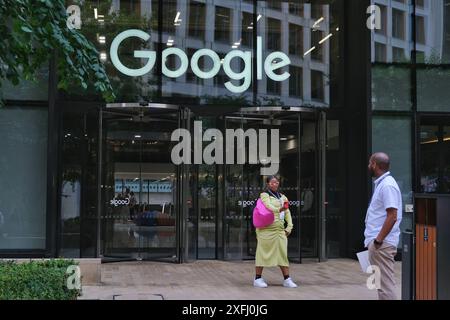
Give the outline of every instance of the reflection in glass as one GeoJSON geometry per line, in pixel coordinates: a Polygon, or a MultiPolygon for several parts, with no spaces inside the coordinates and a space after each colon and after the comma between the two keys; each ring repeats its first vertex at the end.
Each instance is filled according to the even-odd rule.
{"type": "MultiPolygon", "coordinates": [[[[390,171],[397,182],[401,191],[403,200],[403,205],[408,204],[412,204],[412,170],[411,137],[411,119],[402,117],[384,117],[378,116],[373,118],[372,123],[372,152],[385,152],[390,156],[391,166],[390,171]]],[[[411,217],[408,215],[403,215],[401,227],[402,230],[408,229],[412,227],[411,217]]]]}
{"type": "Polygon", "coordinates": [[[422,192],[429,193],[434,193],[438,191],[439,179],[439,127],[430,125],[423,125],[420,130],[421,160],[421,184],[422,192]]]}
{"type": "Polygon", "coordinates": [[[385,65],[377,64],[372,67],[372,108],[375,110],[411,110],[412,106],[411,95],[411,70],[405,66],[385,65]]]}
{"type": "Polygon", "coordinates": [[[104,111],[104,141],[102,197],[103,207],[102,219],[103,255],[106,257],[134,259],[176,259],[176,169],[170,158],[170,151],[174,144],[170,140],[170,135],[178,126],[178,116],[175,112],[153,110],[148,113],[144,110],[133,109],[129,110],[117,110],[113,109],[104,111]]]}
{"type": "MultiPolygon", "coordinates": [[[[330,69],[331,60],[338,60],[339,1],[325,1],[320,4],[301,3],[294,1],[256,1],[214,0],[210,1],[178,0],[159,1],[155,0],[130,1],[86,1],[81,4],[83,15],[83,27],[81,31],[97,48],[112,82],[117,102],[139,102],[146,101],[176,103],[182,97],[185,104],[237,104],[262,106],[266,105],[315,106],[330,107],[330,86],[337,86],[335,79],[338,68],[330,69]],[[110,49],[113,39],[120,33],[130,29],[137,29],[145,32],[151,37],[147,42],[135,37],[126,38],[119,47],[118,54],[121,63],[128,68],[140,69],[149,62],[148,58],[136,58],[135,51],[156,52],[157,56],[154,67],[146,74],[135,77],[124,75],[111,62],[110,49]],[[291,84],[291,78],[275,82],[266,74],[264,66],[266,57],[275,50],[289,56],[291,66],[303,69],[302,83],[297,75],[291,84]],[[225,73],[223,64],[225,56],[234,49],[249,52],[253,57],[257,56],[257,46],[254,42],[255,34],[261,37],[261,61],[257,61],[261,74],[256,74],[255,60],[245,61],[239,57],[234,57],[231,62],[231,72],[225,73]],[[208,57],[200,58],[198,68],[204,72],[213,71],[208,79],[203,79],[192,71],[191,59],[194,53],[202,49],[210,49],[219,55],[220,62],[208,57]],[[163,64],[171,71],[180,70],[182,60],[171,53],[164,62],[159,56],[162,50],[176,48],[185,53],[188,63],[186,71],[181,70],[178,76],[173,78],[162,74],[163,64]],[[323,99],[313,98],[311,90],[311,70],[319,71],[331,81],[323,81],[323,99]],[[238,92],[230,91],[224,84],[242,85],[247,78],[251,80],[249,86],[238,92]],[[221,66],[216,73],[213,63],[221,66]],[[249,70],[245,75],[238,75],[244,70],[249,70]],[[303,86],[296,90],[292,88],[297,85],[303,86]]],[[[102,100],[95,92],[72,89],[63,98],[73,100],[102,100]]],[[[289,66],[275,70],[276,74],[289,73],[289,66]]]]}
{"type": "Polygon", "coordinates": [[[98,111],[95,107],[89,110],[68,109],[64,108],[62,125],[63,129],[62,154],[60,210],[61,219],[60,236],[61,242],[59,255],[64,257],[83,258],[96,256],[98,213],[97,207],[98,185],[98,111]]]}
{"type": "Polygon", "coordinates": [[[439,124],[437,124],[438,121],[434,120],[421,125],[420,130],[420,148],[421,170],[421,192],[428,193],[450,193],[450,126],[439,124]],[[433,126],[432,122],[436,122],[433,126]]]}
{"type": "Polygon", "coordinates": [[[445,193],[450,194],[450,126],[444,126],[443,129],[443,144],[442,148],[443,152],[443,167],[442,192],[445,193]]]}
{"type": "Polygon", "coordinates": [[[46,221],[47,213],[46,209],[47,189],[47,166],[48,110],[44,108],[12,108],[2,107],[0,111],[0,188],[1,192],[0,201],[0,249],[46,249],[46,221]]]}

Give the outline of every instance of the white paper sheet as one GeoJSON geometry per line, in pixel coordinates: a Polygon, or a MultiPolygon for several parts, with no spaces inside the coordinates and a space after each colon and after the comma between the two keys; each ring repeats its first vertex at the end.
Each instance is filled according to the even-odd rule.
{"type": "Polygon", "coordinates": [[[368,251],[367,249],[366,251],[364,251],[357,253],[357,255],[361,268],[364,273],[367,273],[367,270],[370,265],[368,251]]]}

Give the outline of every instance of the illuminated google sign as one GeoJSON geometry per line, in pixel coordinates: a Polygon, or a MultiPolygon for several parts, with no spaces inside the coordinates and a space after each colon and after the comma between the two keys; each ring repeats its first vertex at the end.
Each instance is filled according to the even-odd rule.
{"type": "MultiPolygon", "coordinates": [[[[230,91],[234,93],[241,93],[246,91],[250,87],[252,79],[252,51],[233,50],[227,53],[222,62],[218,54],[210,49],[200,49],[192,55],[190,62],[185,52],[179,48],[171,47],[162,50],[162,73],[166,76],[172,78],[177,78],[185,74],[190,64],[192,72],[198,77],[204,79],[209,79],[216,76],[222,66],[225,73],[231,80],[243,80],[242,85],[235,85],[229,81],[225,83],[225,87],[230,91]],[[181,62],[180,66],[175,70],[169,69],[166,64],[167,58],[172,55],[177,56],[181,62]],[[199,64],[200,57],[207,57],[212,60],[213,64],[211,69],[206,71],[200,69],[199,64]],[[242,72],[236,72],[231,69],[231,61],[236,58],[241,59],[244,65],[242,72]]],[[[150,35],[142,30],[135,29],[131,29],[123,32],[116,36],[111,45],[110,52],[111,61],[116,68],[123,74],[134,77],[142,76],[150,72],[153,68],[156,62],[156,51],[134,50],[134,58],[148,58],[146,65],[137,69],[127,68],[120,60],[118,54],[119,47],[124,40],[132,37],[136,37],[146,41],[150,40],[150,35]]],[[[263,68],[266,76],[275,81],[286,81],[291,76],[287,71],[277,75],[274,71],[289,65],[291,62],[288,56],[281,52],[275,52],[268,54],[263,63],[262,44],[262,38],[257,36],[257,48],[256,52],[257,70],[257,81],[262,79],[263,68]]]]}

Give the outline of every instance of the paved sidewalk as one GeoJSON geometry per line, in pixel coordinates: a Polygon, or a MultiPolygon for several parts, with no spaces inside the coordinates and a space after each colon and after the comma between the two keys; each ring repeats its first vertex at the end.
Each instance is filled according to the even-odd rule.
{"type": "MultiPolygon", "coordinates": [[[[306,262],[302,264],[291,264],[290,275],[299,284],[299,288],[293,289],[283,288],[282,283],[283,279],[279,268],[271,268],[265,269],[263,276],[269,284],[269,288],[263,289],[253,287],[254,261],[233,262],[219,261],[198,261],[193,263],[177,264],[154,262],[127,262],[102,264],[102,286],[83,286],[83,295],[80,299],[135,300],[200,300],[246,300],[277,299],[292,300],[325,299],[366,300],[377,299],[376,291],[369,290],[366,286],[367,275],[361,272],[358,262],[353,260],[343,259],[334,259],[324,263],[306,262]]],[[[401,281],[401,263],[396,263],[396,273],[398,298],[401,297],[400,285],[401,281]]]]}

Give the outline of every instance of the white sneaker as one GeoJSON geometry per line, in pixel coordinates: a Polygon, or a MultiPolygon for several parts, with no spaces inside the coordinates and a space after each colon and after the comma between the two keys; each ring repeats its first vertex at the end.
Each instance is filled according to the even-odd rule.
{"type": "Polygon", "coordinates": [[[255,279],[253,285],[255,286],[253,287],[263,288],[267,288],[268,286],[264,279],[262,278],[258,278],[260,279],[255,279]]]}
{"type": "Polygon", "coordinates": [[[290,277],[288,279],[284,280],[283,285],[285,287],[292,288],[296,288],[298,287],[297,284],[294,283],[290,277]]]}

